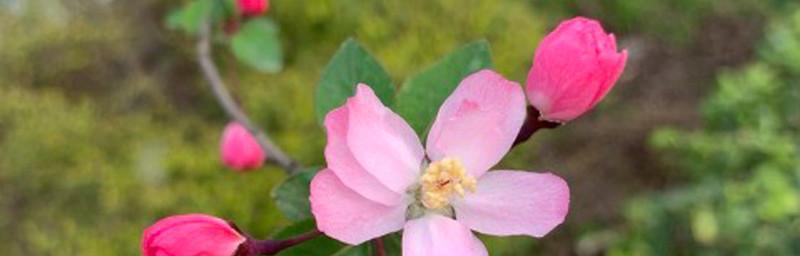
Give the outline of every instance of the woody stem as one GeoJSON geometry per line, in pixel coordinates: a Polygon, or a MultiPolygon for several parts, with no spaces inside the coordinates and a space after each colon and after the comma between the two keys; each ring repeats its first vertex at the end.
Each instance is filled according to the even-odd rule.
{"type": "Polygon", "coordinates": [[[205,22],[202,26],[199,32],[199,40],[197,44],[197,55],[202,72],[209,84],[215,97],[230,118],[246,127],[256,138],[258,143],[268,156],[268,161],[281,167],[289,173],[296,173],[301,167],[279,147],[273,141],[265,132],[257,127],[250,119],[233,99],[230,93],[227,89],[211,56],[212,54],[210,39],[211,35],[211,23],[205,22]]]}

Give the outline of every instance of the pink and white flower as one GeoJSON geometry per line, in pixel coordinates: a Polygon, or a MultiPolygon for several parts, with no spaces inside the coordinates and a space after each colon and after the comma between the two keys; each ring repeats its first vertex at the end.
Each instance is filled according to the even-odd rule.
{"type": "Polygon", "coordinates": [[[403,229],[403,255],[488,255],[487,250],[471,231],[500,236],[519,235],[542,237],[564,221],[569,206],[569,188],[564,180],[552,174],[505,170],[489,171],[510,149],[525,118],[525,95],[519,85],[490,70],[483,70],[466,77],[443,104],[428,134],[425,150],[411,127],[399,116],[383,105],[368,85],[358,84],[356,94],[342,106],[330,112],[325,119],[328,140],[325,155],[328,166],[312,179],[310,200],[312,211],[320,231],[331,237],[346,243],[355,245],[403,229]]]}
{"type": "Polygon", "coordinates": [[[541,41],[534,58],[532,67],[528,75],[526,85],[528,97],[531,103],[540,113],[540,119],[548,121],[564,123],[578,117],[599,103],[612,88],[624,69],[627,57],[627,50],[618,52],[614,35],[605,32],[599,22],[582,17],[578,17],[563,22],[552,32],[541,41]]]}
{"type": "Polygon", "coordinates": [[[201,214],[186,214],[167,217],[158,221],[144,231],[141,244],[141,251],[143,256],[161,256],[170,255],[193,256],[197,255],[216,256],[232,256],[247,239],[228,223],[224,220],[212,216],[201,214]]]}

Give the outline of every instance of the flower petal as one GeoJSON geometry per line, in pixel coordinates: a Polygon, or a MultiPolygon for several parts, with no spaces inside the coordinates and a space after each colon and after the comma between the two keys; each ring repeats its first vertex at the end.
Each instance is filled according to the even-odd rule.
{"type": "Polygon", "coordinates": [[[454,200],[453,204],[458,221],[478,232],[499,236],[514,235],[528,235],[536,237],[542,237],[564,221],[568,211],[569,203],[569,189],[567,183],[561,178],[550,173],[535,173],[520,171],[490,171],[479,179],[477,189],[474,194],[469,194],[463,198],[454,200]]]}
{"type": "Polygon", "coordinates": [[[347,135],[349,127],[349,111],[346,105],[333,110],[328,113],[325,119],[325,125],[327,132],[327,144],[325,150],[325,156],[328,167],[339,179],[343,183],[349,188],[363,196],[371,200],[388,206],[398,204],[402,197],[402,193],[398,193],[391,190],[375,177],[374,175],[363,168],[353,155],[347,143],[347,135]]]}
{"type": "Polygon", "coordinates": [[[346,104],[349,112],[349,125],[347,133],[347,141],[351,151],[363,168],[369,172],[383,184],[390,189],[399,193],[405,193],[407,189],[418,177],[424,155],[424,151],[418,137],[411,127],[400,117],[382,104],[379,99],[369,87],[363,84],[358,84],[356,91],[356,95],[348,100],[346,104]]]}
{"type": "Polygon", "coordinates": [[[318,229],[328,236],[343,242],[353,245],[359,244],[370,239],[400,230],[405,222],[406,203],[393,206],[387,206],[372,201],[360,195],[349,188],[330,170],[324,169],[317,174],[313,179],[310,186],[310,195],[311,209],[316,221],[318,229]]]}
{"type": "Polygon", "coordinates": [[[627,51],[618,52],[614,36],[606,33],[598,21],[581,17],[577,17],[561,23],[553,32],[549,34],[541,41],[534,57],[532,68],[529,72],[526,84],[527,93],[532,105],[541,113],[541,119],[559,122],[565,122],[576,118],[595,106],[611,89],[623,71],[627,57],[627,51]]]}
{"type": "Polygon", "coordinates": [[[488,252],[483,243],[466,227],[460,223],[452,219],[436,214],[430,214],[421,218],[408,221],[405,226],[402,239],[402,252],[403,256],[435,256],[448,255],[471,256],[488,255],[488,252]]]}
{"type": "Polygon", "coordinates": [[[243,171],[255,169],[261,167],[266,157],[265,153],[254,136],[242,125],[236,122],[231,122],[225,127],[220,144],[220,151],[223,162],[228,167],[238,171],[243,171]]]}
{"type": "Polygon", "coordinates": [[[464,79],[452,94],[445,101],[441,107],[427,139],[427,151],[430,158],[435,161],[447,157],[454,157],[461,161],[471,175],[478,177],[500,161],[510,148],[522,125],[526,114],[525,109],[525,97],[521,87],[517,83],[507,80],[500,75],[490,70],[482,70],[471,75],[464,79]]]}
{"type": "Polygon", "coordinates": [[[160,220],[144,231],[141,246],[142,255],[147,256],[172,255],[232,255],[246,239],[226,221],[213,216],[202,214],[186,214],[171,216],[160,220]]]}

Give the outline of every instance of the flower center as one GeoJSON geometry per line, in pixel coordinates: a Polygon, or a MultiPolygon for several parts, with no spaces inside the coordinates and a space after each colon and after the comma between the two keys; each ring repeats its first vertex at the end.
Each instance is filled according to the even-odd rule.
{"type": "Polygon", "coordinates": [[[458,159],[451,158],[445,158],[430,164],[421,178],[421,189],[420,200],[425,207],[431,209],[442,209],[448,206],[451,196],[456,195],[464,197],[466,191],[473,192],[476,190],[476,179],[466,173],[466,170],[458,159]]]}

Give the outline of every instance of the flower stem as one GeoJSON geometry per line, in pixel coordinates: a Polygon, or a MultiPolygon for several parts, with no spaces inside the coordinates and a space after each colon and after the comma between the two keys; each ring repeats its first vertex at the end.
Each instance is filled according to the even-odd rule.
{"type": "Polygon", "coordinates": [[[235,256],[248,256],[269,255],[273,255],[291,247],[315,238],[321,235],[322,233],[316,229],[314,230],[285,240],[265,240],[249,239],[243,243],[237,251],[235,256]]]}
{"type": "Polygon", "coordinates": [[[374,252],[373,256],[385,256],[386,254],[383,240],[379,237],[372,240],[372,244],[374,252]]]}
{"type": "Polygon", "coordinates": [[[552,122],[539,119],[540,115],[538,110],[532,106],[527,106],[527,112],[526,119],[517,137],[514,142],[512,147],[522,143],[528,140],[534,133],[543,128],[547,129],[551,129],[556,128],[562,125],[561,123],[552,122]]]}
{"type": "Polygon", "coordinates": [[[233,99],[230,93],[227,89],[211,56],[212,53],[210,40],[211,36],[211,25],[207,20],[201,27],[199,35],[199,40],[197,44],[197,54],[200,66],[203,73],[211,88],[214,95],[229,117],[247,128],[256,138],[259,144],[264,150],[268,156],[267,160],[283,168],[289,173],[295,173],[300,169],[299,165],[274,143],[272,139],[263,131],[256,126],[233,99]]]}

